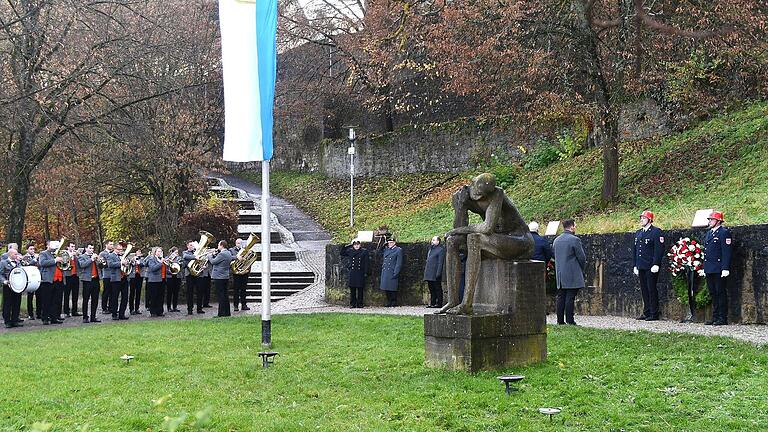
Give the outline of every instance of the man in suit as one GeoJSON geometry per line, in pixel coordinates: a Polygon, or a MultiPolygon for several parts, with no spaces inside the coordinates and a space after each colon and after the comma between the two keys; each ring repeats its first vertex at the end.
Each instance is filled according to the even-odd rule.
{"type": "Polygon", "coordinates": [[[73,242],[69,242],[67,249],[70,257],[70,270],[64,271],[64,302],[63,300],[64,313],[68,316],[78,317],[82,315],[78,311],[77,305],[79,297],[79,291],[80,281],[78,276],[77,259],[77,251],[76,246],[73,242]]]}
{"type": "Polygon", "coordinates": [[[83,313],[83,323],[95,323],[102,322],[96,316],[98,306],[99,294],[99,272],[96,262],[98,255],[95,253],[93,244],[88,244],[83,253],[77,259],[78,276],[83,286],[83,303],[82,307],[83,313]]]}
{"type": "Polygon", "coordinates": [[[580,239],[575,235],[576,229],[575,220],[568,219],[563,222],[564,232],[556,238],[553,244],[553,248],[556,265],[556,280],[558,292],[557,299],[557,316],[558,324],[565,324],[576,325],[574,318],[574,303],[578,290],[585,287],[584,272],[586,268],[586,256],[580,239]]]}
{"type": "Polygon", "coordinates": [[[126,281],[126,277],[121,270],[124,247],[122,243],[118,243],[114,248],[114,252],[107,255],[107,265],[111,275],[110,282],[111,287],[110,302],[110,309],[113,320],[126,320],[129,318],[125,314],[128,302],[128,287],[126,281]]]}
{"type": "Polygon", "coordinates": [[[208,256],[211,278],[213,281],[216,292],[216,296],[218,304],[218,317],[222,317],[231,316],[228,297],[227,288],[230,275],[230,265],[232,261],[232,256],[230,252],[227,248],[227,242],[223,240],[218,243],[218,252],[208,256]]]}
{"type": "Polygon", "coordinates": [[[636,232],[633,247],[633,273],[639,278],[644,307],[643,313],[635,319],[653,321],[659,320],[659,303],[657,286],[660,268],[664,254],[664,235],[661,229],[653,225],[654,215],[651,211],[645,209],[640,216],[640,229],[636,232]]]}
{"type": "Polygon", "coordinates": [[[709,229],[705,237],[704,246],[704,271],[708,289],[712,298],[713,313],[711,319],[704,324],[708,325],[727,325],[728,317],[727,290],[727,281],[730,274],[730,268],[733,246],[733,239],[731,231],[723,225],[724,221],[723,213],[719,211],[713,211],[708,218],[709,229]]]}
{"type": "Polygon", "coordinates": [[[7,328],[22,327],[19,315],[21,300],[21,293],[17,293],[10,288],[10,283],[9,279],[11,271],[20,265],[20,256],[15,248],[9,248],[7,253],[3,255],[6,257],[0,260],[0,286],[2,286],[3,297],[2,302],[2,314],[5,326],[7,328]]]}
{"type": "Polygon", "coordinates": [[[360,308],[364,307],[364,292],[367,274],[370,265],[369,260],[369,254],[368,249],[362,248],[360,240],[355,239],[352,244],[343,248],[340,255],[348,258],[348,266],[349,274],[348,285],[350,289],[350,308],[360,308]]]}
{"type": "Polygon", "coordinates": [[[443,299],[442,278],[445,259],[445,249],[440,240],[440,236],[433,236],[427,255],[423,278],[427,283],[430,294],[430,304],[426,307],[431,308],[440,308],[443,304],[443,299]]]}
{"type": "Polygon", "coordinates": [[[195,242],[188,240],[186,243],[186,249],[182,255],[182,269],[185,279],[187,307],[187,314],[192,316],[194,307],[195,292],[197,289],[197,313],[201,314],[205,313],[202,307],[202,299],[198,285],[198,278],[189,272],[189,263],[195,259],[195,242]]]}
{"type": "Polygon", "coordinates": [[[64,321],[59,320],[56,303],[56,296],[54,292],[54,282],[55,274],[58,269],[57,264],[63,262],[62,257],[55,257],[53,253],[59,246],[59,241],[47,241],[47,248],[39,254],[38,265],[41,276],[41,283],[37,294],[41,299],[43,325],[60,324],[64,321]]]}
{"type": "Polygon", "coordinates": [[[110,311],[111,279],[112,270],[107,267],[107,261],[108,255],[112,254],[114,249],[114,243],[110,240],[104,241],[104,250],[99,253],[99,260],[101,271],[101,279],[103,287],[101,302],[102,310],[103,315],[112,312],[110,311]]]}

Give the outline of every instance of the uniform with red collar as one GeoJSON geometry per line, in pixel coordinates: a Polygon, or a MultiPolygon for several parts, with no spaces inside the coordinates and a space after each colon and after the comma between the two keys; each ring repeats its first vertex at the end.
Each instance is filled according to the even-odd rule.
{"type": "Polygon", "coordinates": [[[713,311],[712,319],[705,324],[726,325],[728,316],[727,295],[727,280],[730,273],[730,269],[733,245],[733,239],[731,231],[722,225],[723,219],[722,213],[715,211],[710,216],[709,220],[715,220],[721,222],[708,230],[704,242],[704,272],[706,276],[707,284],[712,299],[713,311]]]}

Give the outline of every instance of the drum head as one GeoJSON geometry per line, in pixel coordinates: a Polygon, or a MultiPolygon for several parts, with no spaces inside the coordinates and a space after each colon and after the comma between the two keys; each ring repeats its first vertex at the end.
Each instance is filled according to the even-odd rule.
{"type": "Polygon", "coordinates": [[[41,276],[38,268],[33,266],[26,266],[22,267],[18,267],[12,270],[9,276],[10,289],[17,293],[21,293],[25,292],[29,293],[33,293],[39,288],[41,280],[41,276]]]}
{"type": "Polygon", "coordinates": [[[24,271],[23,267],[15,267],[10,273],[8,279],[11,290],[16,293],[22,293],[26,289],[28,280],[26,272],[24,271]]]}

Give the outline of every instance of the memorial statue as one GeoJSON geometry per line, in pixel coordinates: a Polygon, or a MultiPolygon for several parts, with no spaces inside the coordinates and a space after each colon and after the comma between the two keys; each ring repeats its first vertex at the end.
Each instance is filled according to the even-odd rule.
{"type": "Polygon", "coordinates": [[[447,248],[446,263],[448,298],[448,303],[435,313],[472,315],[473,299],[481,267],[482,256],[508,260],[529,259],[535,246],[527,225],[512,202],[501,188],[496,187],[496,177],[488,173],[483,173],[474,178],[470,185],[466,185],[452,195],[452,203],[455,214],[454,229],[446,233],[446,244],[447,248]],[[463,300],[458,296],[462,270],[459,254],[461,250],[466,250],[465,289],[463,300]],[[478,224],[469,225],[469,211],[479,214],[484,221],[478,224]]]}

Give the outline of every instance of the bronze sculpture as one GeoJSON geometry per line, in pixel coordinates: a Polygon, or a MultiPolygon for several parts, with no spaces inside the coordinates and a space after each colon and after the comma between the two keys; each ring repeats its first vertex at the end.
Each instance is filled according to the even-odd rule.
{"type": "Polygon", "coordinates": [[[495,176],[487,172],[474,177],[470,185],[466,185],[452,195],[452,203],[455,215],[454,220],[454,228],[446,234],[446,262],[448,297],[448,303],[436,313],[472,315],[472,311],[474,294],[480,272],[482,256],[509,260],[530,258],[534,245],[533,239],[529,232],[527,225],[512,202],[501,188],[497,187],[495,176]],[[466,250],[465,291],[463,299],[458,297],[461,278],[461,264],[459,254],[461,250],[466,250]],[[484,222],[469,225],[469,211],[480,215],[484,222]]]}

